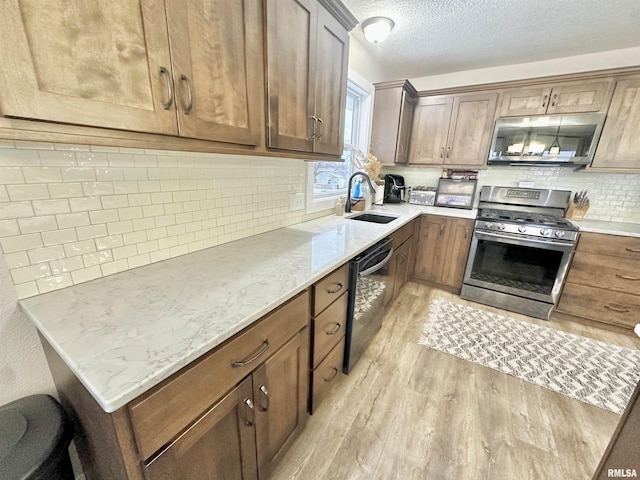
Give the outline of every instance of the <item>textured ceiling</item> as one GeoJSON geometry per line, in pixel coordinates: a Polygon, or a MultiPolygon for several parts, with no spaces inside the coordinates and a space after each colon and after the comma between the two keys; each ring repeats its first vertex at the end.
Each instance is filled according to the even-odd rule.
{"type": "Polygon", "coordinates": [[[352,32],[392,76],[411,78],[473,69],[523,63],[611,50],[640,46],[640,0],[342,0],[360,22],[378,14],[393,19],[395,27],[388,39],[383,44],[373,45],[365,40],[359,25],[352,32]]]}

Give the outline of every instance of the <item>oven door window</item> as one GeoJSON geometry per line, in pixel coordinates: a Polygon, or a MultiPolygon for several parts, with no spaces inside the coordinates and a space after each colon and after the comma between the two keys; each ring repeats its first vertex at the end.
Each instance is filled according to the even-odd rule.
{"type": "Polygon", "coordinates": [[[484,240],[479,239],[470,275],[471,279],[487,284],[491,284],[545,296],[552,294],[557,275],[561,267],[564,255],[562,251],[539,248],[528,246],[484,240]]]}

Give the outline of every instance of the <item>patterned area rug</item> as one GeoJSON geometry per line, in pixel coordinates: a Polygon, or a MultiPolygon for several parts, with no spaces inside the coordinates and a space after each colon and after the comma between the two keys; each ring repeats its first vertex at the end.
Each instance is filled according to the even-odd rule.
{"type": "Polygon", "coordinates": [[[615,413],[622,414],[640,377],[640,350],[626,348],[545,327],[456,303],[440,298],[432,300],[428,319],[419,342],[433,349],[482,365],[615,413]]]}

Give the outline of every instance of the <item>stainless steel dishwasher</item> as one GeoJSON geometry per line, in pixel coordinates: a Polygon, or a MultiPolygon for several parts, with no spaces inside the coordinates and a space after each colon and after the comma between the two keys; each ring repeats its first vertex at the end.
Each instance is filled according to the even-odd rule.
{"type": "Polygon", "coordinates": [[[360,254],[350,261],[348,310],[347,315],[345,352],[343,371],[348,374],[369,345],[375,335],[381,329],[388,289],[393,288],[389,275],[389,263],[393,254],[390,238],[385,238],[360,254]]]}

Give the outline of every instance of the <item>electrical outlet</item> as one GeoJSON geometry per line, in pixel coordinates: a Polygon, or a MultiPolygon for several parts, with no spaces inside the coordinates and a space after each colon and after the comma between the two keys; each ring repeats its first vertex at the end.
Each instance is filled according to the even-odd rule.
{"type": "Polygon", "coordinates": [[[290,195],[290,211],[304,210],[305,206],[305,197],[304,193],[294,193],[290,195]]]}

